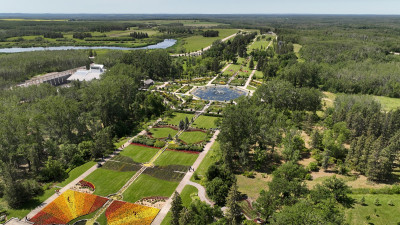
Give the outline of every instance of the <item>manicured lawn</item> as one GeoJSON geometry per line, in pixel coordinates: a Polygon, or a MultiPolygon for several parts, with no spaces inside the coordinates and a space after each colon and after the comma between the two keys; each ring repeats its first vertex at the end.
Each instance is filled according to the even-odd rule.
{"type": "Polygon", "coordinates": [[[263,79],[264,77],[263,73],[261,72],[263,71],[256,71],[253,77],[253,78],[258,79],[263,79]]]}
{"type": "Polygon", "coordinates": [[[186,185],[182,191],[180,195],[182,199],[183,205],[186,207],[190,205],[192,201],[191,195],[194,193],[197,195],[198,193],[198,189],[195,187],[190,185],[186,185]]]}
{"type": "Polygon", "coordinates": [[[169,134],[173,137],[177,134],[178,131],[171,128],[153,128],[149,130],[151,132],[153,137],[156,138],[166,138],[170,135],[169,134]]]}
{"type": "Polygon", "coordinates": [[[144,163],[149,162],[152,157],[157,153],[159,149],[154,148],[150,148],[134,145],[130,145],[124,149],[120,154],[120,155],[129,157],[133,159],[133,161],[140,163],[144,163]]]}
{"type": "Polygon", "coordinates": [[[124,197],[124,201],[132,202],[133,203],[145,197],[157,196],[170,197],[178,185],[178,182],[172,182],[159,179],[153,177],[145,174],[141,174],[135,182],[125,191],[123,195],[124,197]]]}
{"type": "Polygon", "coordinates": [[[110,194],[116,193],[136,172],[132,171],[126,172],[119,172],[105,169],[99,168],[89,175],[85,180],[86,180],[94,184],[96,189],[95,190],[94,195],[106,196],[110,194]]]}
{"type": "Polygon", "coordinates": [[[388,225],[392,224],[394,225],[400,223],[400,215],[399,211],[400,201],[400,195],[393,195],[375,194],[377,195],[369,194],[359,194],[355,195],[351,195],[358,203],[363,196],[365,197],[365,201],[366,205],[362,206],[361,204],[357,203],[351,208],[346,210],[346,222],[350,224],[383,224],[388,225]],[[378,199],[381,205],[377,206],[374,204],[376,199],[378,199]],[[393,202],[395,206],[388,206],[389,201],[393,202]],[[369,216],[369,219],[366,218],[369,216]]]}
{"type": "Polygon", "coordinates": [[[241,65],[237,64],[231,64],[227,70],[224,70],[226,71],[222,74],[226,75],[226,74],[230,76],[234,75],[241,67],[241,65]]]}
{"type": "Polygon", "coordinates": [[[180,120],[185,121],[186,117],[191,121],[191,120],[194,116],[194,114],[178,113],[173,113],[171,117],[167,118],[166,121],[168,124],[172,124],[178,126],[179,126],[180,120]]]}
{"type": "Polygon", "coordinates": [[[212,128],[216,128],[215,123],[215,121],[219,119],[218,117],[207,116],[201,115],[195,121],[193,125],[194,127],[201,128],[209,129],[212,128]]]}
{"type": "Polygon", "coordinates": [[[238,32],[237,31],[236,29],[217,29],[219,32],[219,37],[204,37],[200,35],[193,36],[186,38],[184,38],[185,43],[183,46],[186,50],[186,52],[189,52],[201,50],[201,49],[211,45],[215,40],[217,40],[222,39],[238,32]]]}
{"type": "MultiPolygon", "coordinates": [[[[210,166],[221,158],[218,153],[220,150],[220,146],[218,141],[216,141],[211,148],[199,166],[196,171],[197,175],[198,173],[199,178],[205,177],[206,172],[210,166]]],[[[198,182],[200,180],[195,180],[193,176],[192,176],[191,180],[194,182],[198,182]]]]}
{"type": "Polygon", "coordinates": [[[158,158],[155,162],[155,165],[162,166],[173,165],[177,165],[192,166],[198,156],[197,154],[193,154],[180,152],[172,151],[164,151],[158,158]]]}
{"type": "Polygon", "coordinates": [[[191,132],[184,132],[179,136],[179,140],[180,139],[189,144],[191,144],[201,142],[205,140],[207,136],[207,134],[203,132],[199,131],[193,131],[191,132]]]}
{"type": "Polygon", "coordinates": [[[89,169],[96,164],[96,162],[90,161],[80,166],[75,168],[68,173],[69,175],[69,177],[65,180],[56,186],[64,187],[65,186],[74,180],[89,169]]]}

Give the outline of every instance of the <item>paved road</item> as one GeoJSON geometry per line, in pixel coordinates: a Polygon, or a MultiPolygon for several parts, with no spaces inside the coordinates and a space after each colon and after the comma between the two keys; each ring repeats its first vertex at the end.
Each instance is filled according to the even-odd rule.
{"type": "MultiPolygon", "coordinates": [[[[196,170],[207,154],[216,140],[217,137],[219,133],[219,130],[214,133],[214,134],[209,143],[205,146],[204,150],[200,153],[198,157],[192,166],[193,169],[194,167],[194,171],[196,170]]],[[[172,200],[172,196],[170,196],[166,203],[160,211],[155,219],[153,220],[152,225],[157,225],[161,224],[164,219],[169,211],[171,207],[172,200]]],[[[183,189],[186,185],[190,184],[190,179],[192,176],[194,172],[187,172],[185,176],[181,181],[175,191],[179,193],[181,193],[183,189]]],[[[203,197],[206,198],[205,194],[203,197]]],[[[199,194],[200,196],[200,192],[199,190],[199,194]]]]}

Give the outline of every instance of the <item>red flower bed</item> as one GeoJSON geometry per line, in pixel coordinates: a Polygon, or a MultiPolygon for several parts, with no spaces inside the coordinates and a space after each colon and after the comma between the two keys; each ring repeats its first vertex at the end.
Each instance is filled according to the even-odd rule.
{"type": "Polygon", "coordinates": [[[82,187],[86,187],[92,190],[93,192],[95,189],[94,183],[93,185],[91,182],[90,182],[83,180],[82,179],[79,183],[82,187]]]}

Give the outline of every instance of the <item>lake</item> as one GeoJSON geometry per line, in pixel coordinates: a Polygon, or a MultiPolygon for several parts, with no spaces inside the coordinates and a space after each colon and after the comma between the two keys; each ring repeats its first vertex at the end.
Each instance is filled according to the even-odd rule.
{"type": "Polygon", "coordinates": [[[68,50],[75,50],[96,49],[101,49],[122,50],[129,50],[150,49],[165,49],[172,46],[176,43],[177,40],[173,39],[165,39],[165,40],[161,42],[154,45],[150,45],[145,47],[132,48],[124,47],[100,46],[68,46],[46,47],[38,47],[18,48],[20,47],[12,48],[0,48],[0,53],[11,53],[26,52],[37,51],[41,51],[68,50]]]}

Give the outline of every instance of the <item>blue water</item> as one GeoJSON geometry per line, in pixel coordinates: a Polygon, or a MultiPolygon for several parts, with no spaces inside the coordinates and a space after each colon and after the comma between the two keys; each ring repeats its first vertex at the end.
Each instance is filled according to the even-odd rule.
{"type": "Polygon", "coordinates": [[[193,93],[193,95],[205,100],[228,101],[233,100],[241,96],[247,95],[246,94],[246,92],[233,87],[225,86],[212,86],[210,87],[200,87],[196,89],[193,93]]]}
{"type": "Polygon", "coordinates": [[[166,39],[162,42],[158,43],[154,45],[150,45],[145,47],[132,48],[122,47],[100,46],[94,47],[90,46],[69,46],[47,47],[38,47],[18,48],[20,47],[12,48],[4,48],[0,49],[0,53],[14,53],[23,52],[40,51],[44,51],[49,50],[47,51],[62,50],[70,50],[101,49],[122,50],[129,50],[150,49],[165,49],[172,46],[176,43],[177,40],[171,39],[166,39]]]}

